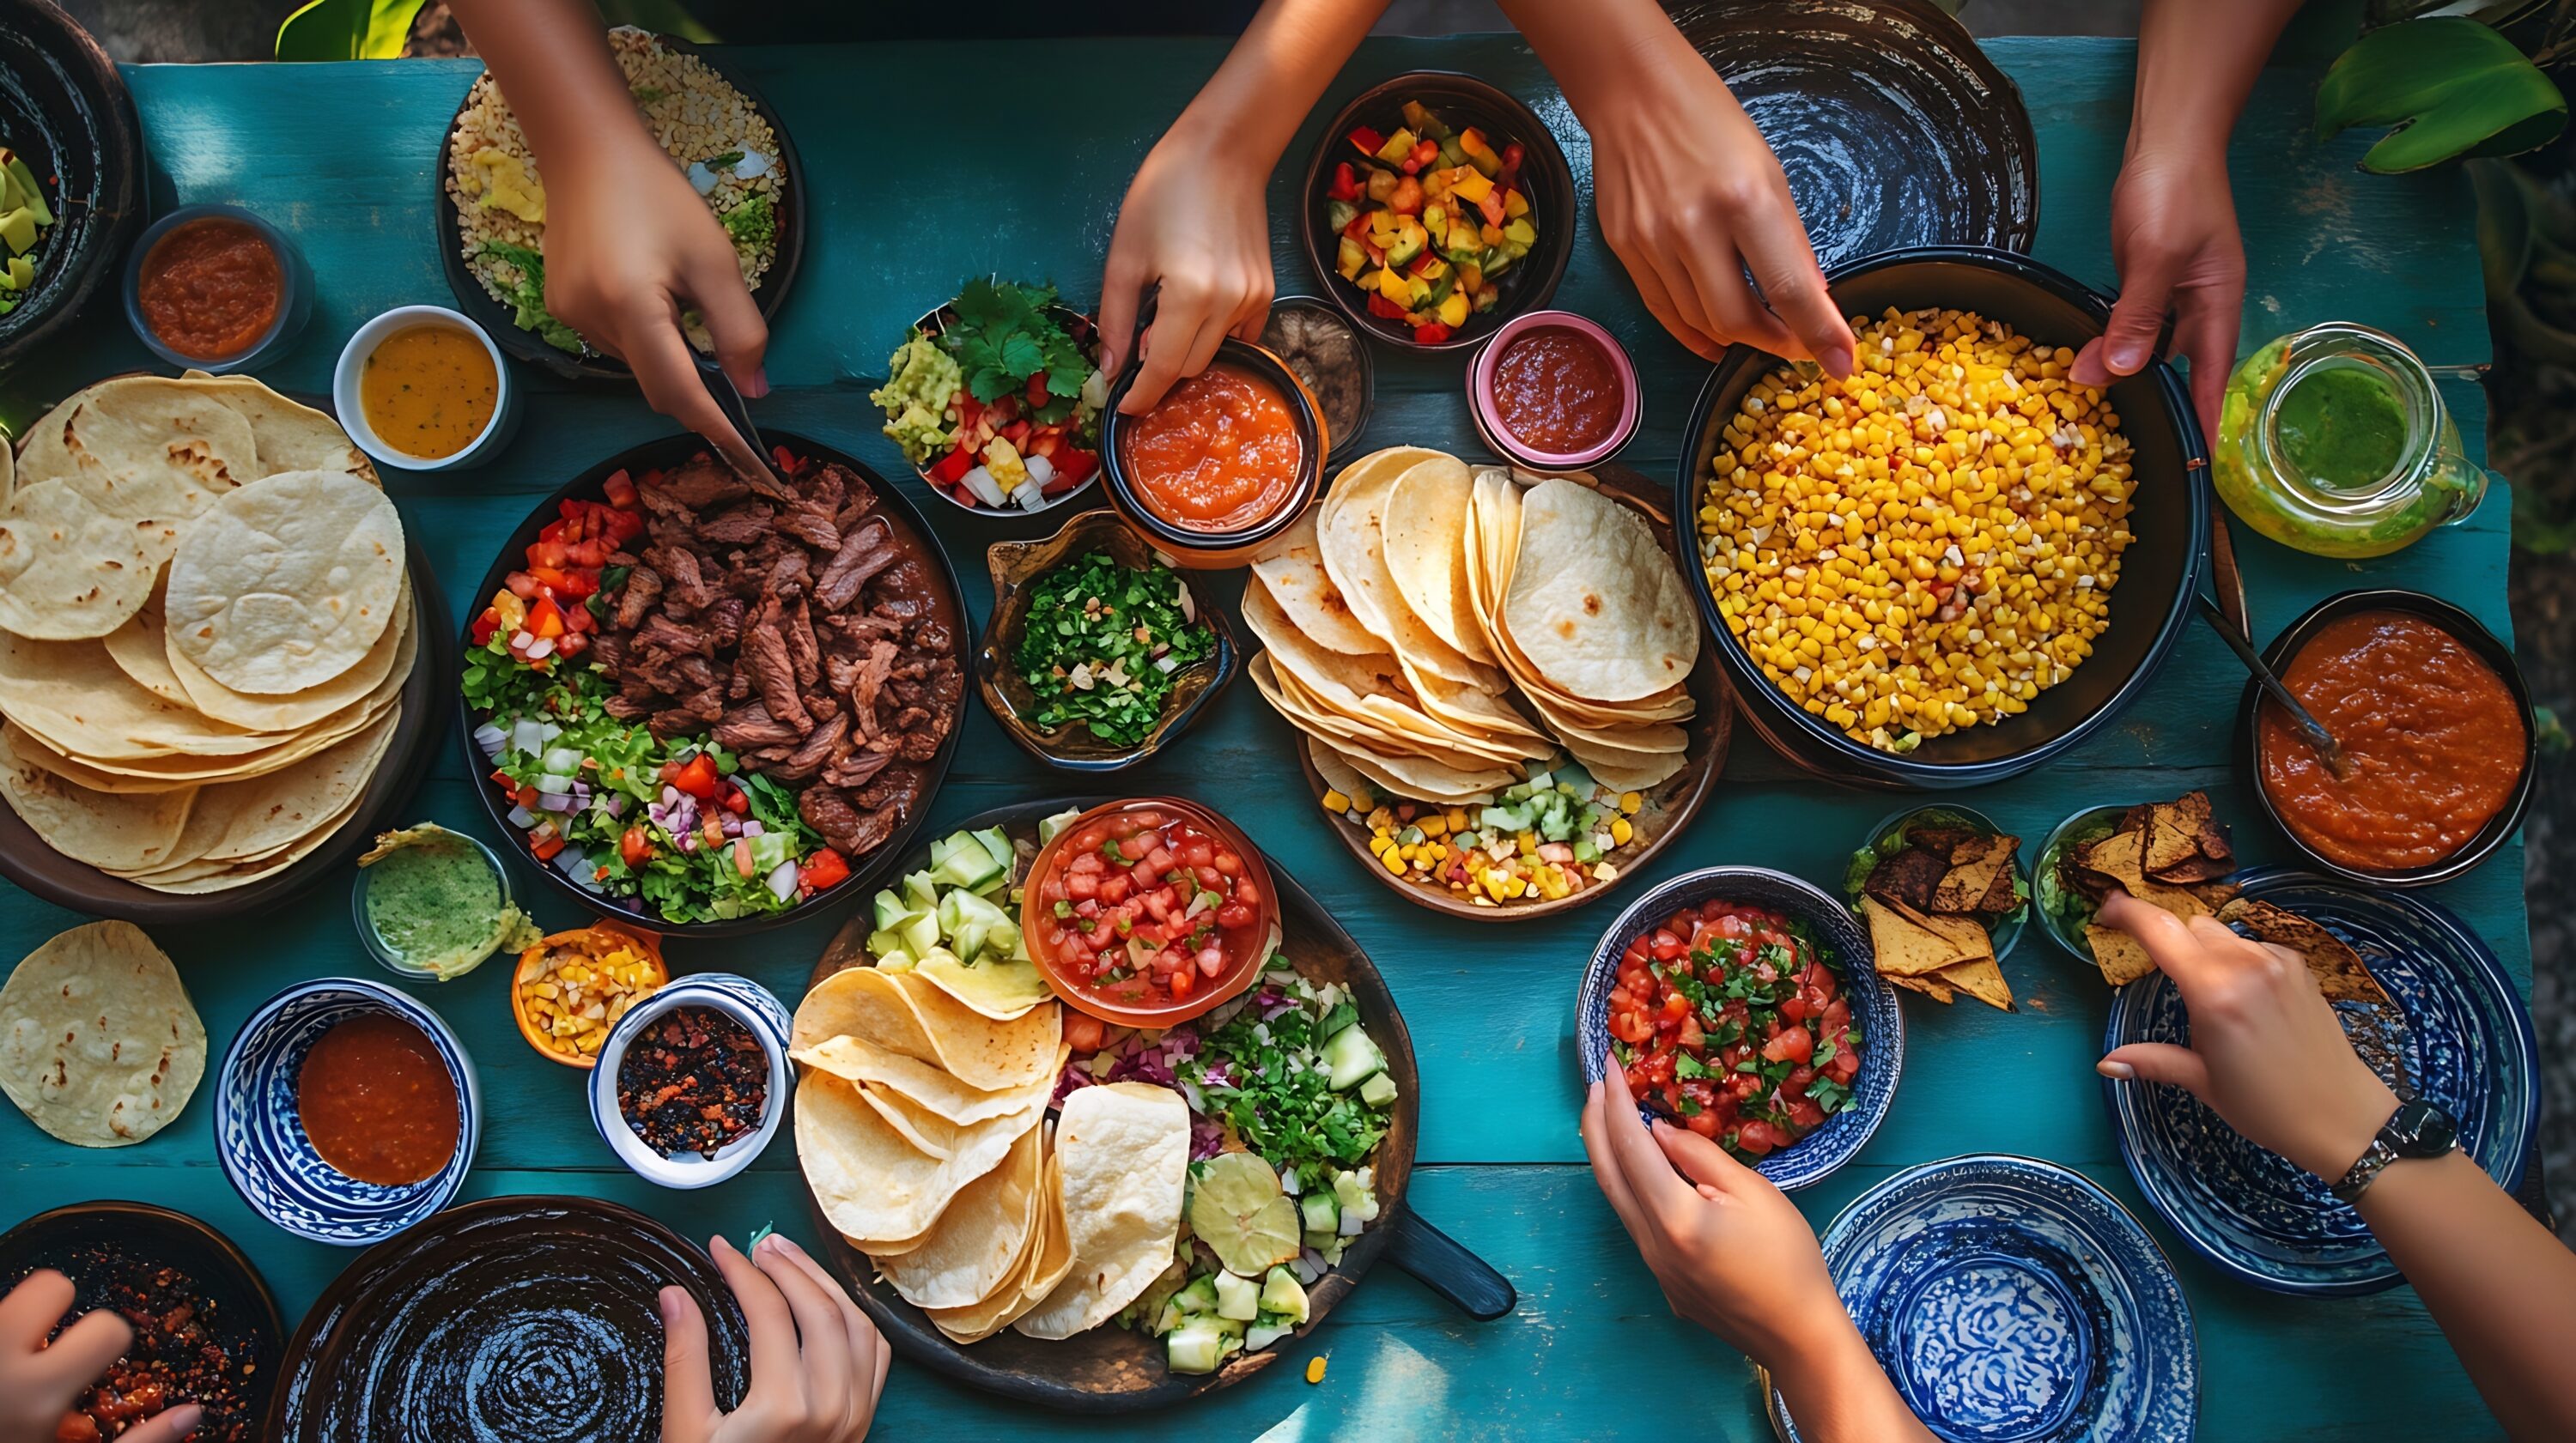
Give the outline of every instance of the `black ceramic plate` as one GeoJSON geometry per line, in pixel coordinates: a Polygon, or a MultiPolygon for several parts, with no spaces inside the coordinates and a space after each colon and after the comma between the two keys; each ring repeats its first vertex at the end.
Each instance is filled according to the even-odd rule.
{"type": "Polygon", "coordinates": [[[688,1289],[709,1322],[710,1367],[719,1406],[734,1407],[748,1384],[748,1341],[740,1311],[711,1262],[696,1247],[653,1219],[615,1204],[577,1197],[508,1197],[461,1205],[361,1255],[318,1299],[287,1350],[285,1369],[262,1436],[272,1443],[539,1443],[543,1440],[650,1440],[660,1435],[664,1331],[656,1306],[661,1287],[688,1289]]]}
{"type": "MultiPolygon", "coordinates": [[[[470,86],[430,165],[441,259],[459,309],[480,324],[506,353],[570,380],[631,381],[633,373],[621,360],[595,352],[564,352],[514,322],[515,309],[494,298],[466,263],[461,248],[461,227],[457,208],[445,185],[450,141],[473,93],[470,86]]],[[[718,49],[703,48],[674,36],[658,35],[662,44],[698,57],[742,95],[769,126],[780,144],[777,164],[784,181],[777,210],[777,253],[752,296],[764,320],[773,320],[799,270],[805,238],[806,180],[793,140],[780,117],[718,49]]]]}
{"type": "MultiPolygon", "coordinates": [[[[911,817],[867,858],[851,858],[852,877],[825,893],[789,910],[716,921],[680,924],[667,921],[640,900],[598,896],[576,885],[557,867],[535,862],[521,830],[507,820],[511,806],[495,786],[476,785],[475,794],[499,835],[508,840],[501,849],[541,877],[543,886],[593,912],[667,936],[709,939],[748,935],[809,918],[872,892],[923,824],[956,751],[973,687],[974,661],[969,619],[952,565],[915,504],[869,466],[846,453],[790,432],[767,430],[763,439],[796,455],[842,464],[874,487],[880,508],[916,545],[924,563],[944,587],[962,689],[957,721],[925,770],[925,782],[911,817]]],[[[470,602],[477,615],[520,562],[541,528],[559,516],[560,502],[568,498],[601,499],[605,479],[617,472],[676,467],[707,447],[702,437],[685,433],[648,442],[603,460],[545,498],[501,545],[470,602]]],[[[472,735],[480,720],[469,706],[458,705],[456,729],[470,777],[484,778],[491,767],[472,735]]]]}
{"type": "MultiPolygon", "coordinates": [[[[1308,1288],[1310,1317],[1294,1334],[1257,1353],[1239,1355],[1211,1375],[1170,1374],[1160,1340],[1107,1323],[1060,1342],[1032,1339],[1008,1328],[973,1345],[959,1346],[876,1276],[869,1259],[835,1230],[808,1188],[809,1210],[835,1272],[906,1359],[1002,1396],[1080,1413],[1109,1413],[1160,1407],[1232,1385],[1259,1373],[1307,1339],[1382,1254],[1478,1319],[1500,1317],[1515,1304],[1509,1281],[1404,1207],[1417,1134],[1420,1079],[1408,1031],[1378,968],[1329,912],[1272,860],[1269,869],[1280,896],[1283,950],[1308,978],[1347,986],[1399,1092],[1393,1117],[1372,1164],[1381,1216],[1346,1249],[1341,1264],[1308,1288]]],[[[1030,835],[1039,820],[1069,809],[1088,810],[1113,798],[1096,796],[1024,802],[978,814],[956,824],[966,830],[997,826],[1030,835]]],[[[874,921],[864,916],[844,925],[814,969],[814,981],[870,961],[864,945],[874,921]]],[[[916,867],[926,865],[926,849],[904,858],[916,867]]]]}
{"type": "Polygon", "coordinates": [[[143,218],[145,166],[140,124],[118,71],[101,47],[51,0],[0,0],[0,144],[19,152],[39,179],[58,221],[29,253],[36,266],[36,284],[0,322],[0,367],[5,367],[80,311],[112,274],[143,218]]]}
{"type": "Polygon", "coordinates": [[[2035,239],[2039,197],[2036,141],[2016,87],[1982,54],[1961,24],[1925,0],[1695,0],[1669,7],[1675,24],[1720,75],[1778,156],[1820,264],[1827,269],[1877,251],[1932,244],[1979,245],[2027,251],[2035,239]]]}
{"type": "MultiPolygon", "coordinates": [[[[63,1271],[75,1280],[80,1307],[95,1306],[97,1301],[83,1284],[75,1252],[88,1244],[107,1243],[136,1257],[171,1266],[188,1275],[213,1307],[209,1328],[231,1355],[251,1360],[250,1386],[239,1413],[239,1438],[251,1439],[266,1408],[278,1369],[284,1334],[278,1308],[251,1261],[224,1234],[186,1214],[140,1202],[96,1201],[58,1208],[25,1220],[0,1237],[0,1293],[15,1285],[26,1272],[44,1266],[63,1271]]],[[[215,1428],[200,1428],[197,1439],[213,1439],[215,1428]]]]}
{"type": "Polygon", "coordinates": [[[420,639],[413,669],[401,692],[401,714],[385,754],[360,799],[356,813],[337,835],[304,859],[271,877],[226,891],[192,895],[160,892],[108,874],[52,849],[8,806],[0,803],[0,874],[42,899],[71,910],[144,924],[191,923],[266,913],[329,876],[339,875],[379,832],[395,826],[429,770],[445,711],[454,703],[456,659],[454,636],[440,588],[417,536],[407,527],[408,563],[420,639]]]}

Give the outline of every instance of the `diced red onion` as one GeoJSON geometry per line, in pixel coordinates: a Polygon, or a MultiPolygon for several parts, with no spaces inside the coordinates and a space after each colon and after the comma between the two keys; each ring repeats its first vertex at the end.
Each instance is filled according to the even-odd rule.
{"type": "Polygon", "coordinates": [[[758,837],[764,834],[763,824],[758,819],[745,819],[740,823],[739,835],[745,837],[758,837]]]}
{"type": "Polygon", "coordinates": [[[558,813],[568,813],[576,809],[576,800],[567,793],[551,791],[541,791],[538,798],[538,806],[540,810],[558,813]]]}
{"type": "Polygon", "coordinates": [[[1338,1229],[1339,1235],[1345,1237],[1357,1236],[1363,1229],[1366,1224],[1357,1209],[1342,1209],[1338,1229]]]}
{"type": "Polygon", "coordinates": [[[507,820],[515,828],[526,829],[535,825],[537,819],[526,807],[514,805],[507,815],[507,820]]]}
{"type": "Polygon", "coordinates": [[[1190,1157],[1193,1162],[1215,1157],[1222,1148],[1223,1129],[1215,1119],[1194,1114],[1190,1125],[1191,1138],[1190,1157]]]}
{"type": "Polygon", "coordinates": [[[1096,1080],[1088,1070],[1086,1061],[1069,1061],[1060,1073],[1050,1099],[1049,1107],[1058,1106],[1071,1092],[1083,1087],[1094,1085],[1096,1080]]]}

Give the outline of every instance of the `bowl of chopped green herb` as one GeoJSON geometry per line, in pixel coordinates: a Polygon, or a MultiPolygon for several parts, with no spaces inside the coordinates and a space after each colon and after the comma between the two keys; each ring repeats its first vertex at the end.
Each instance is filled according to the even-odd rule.
{"type": "Polygon", "coordinates": [[[978,652],[977,679],[985,703],[1015,743],[1052,767],[1075,772],[1107,774],[1151,757],[1186,730],[1233,679],[1242,661],[1228,621],[1195,580],[1108,511],[1079,513],[1043,542],[1000,541],[986,551],[995,597],[978,652]]]}

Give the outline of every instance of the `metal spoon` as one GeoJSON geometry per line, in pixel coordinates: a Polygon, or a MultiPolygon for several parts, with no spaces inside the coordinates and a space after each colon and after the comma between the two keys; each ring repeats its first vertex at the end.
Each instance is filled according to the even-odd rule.
{"type": "Polygon", "coordinates": [[[2267,694],[2287,711],[2305,741],[2339,780],[2353,775],[2352,764],[2341,751],[2331,734],[2308,712],[2259,655],[2246,636],[2237,629],[2217,604],[2204,594],[2194,594],[2203,618],[2247,667],[2264,688],[2267,694]]]}

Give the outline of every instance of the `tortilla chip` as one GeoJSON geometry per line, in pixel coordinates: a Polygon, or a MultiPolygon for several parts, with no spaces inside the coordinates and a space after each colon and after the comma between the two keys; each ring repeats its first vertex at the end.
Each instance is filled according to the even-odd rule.
{"type": "Polygon", "coordinates": [[[2018,839],[1979,838],[1959,844],[1950,855],[1951,870],[1943,877],[1928,910],[1951,913],[1972,911],[1985,896],[1997,876],[2008,869],[2018,839]]]}
{"type": "Polygon", "coordinates": [[[1946,861],[1931,851],[1908,845],[1905,849],[1880,858],[1869,874],[1864,886],[1866,894],[1927,911],[1947,869],[1946,861]]]}
{"type": "Polygon", "coordinates": [[[1954,855],[1960,846],[1984,841],[1983,835],[1970,827],[1941,825],[1927,826],[1918,825],[1907,829],[1905,840],[1908,846],[1930,851],[1947,861],[1963,862],[1969,859],[1954,855]]]}
{"type": "Polygon", "coordinates": [[[2142,879],[2137,886],[2128,889],[2134,897],[2186,921],[2196,916],[2213,916],[2218,908],[2193,889],[2170,886],[2151,879],[2142,879]]]}
{"type": "Polygon", "coordinates": [[[1984,896],[1980,898],[1972,910],[1980,914],[2000,917],[2011,913],[2022,905],[2023,898],[2010,867],[1997,873],[1984,896]]]}
{"type": "Polygon", "coordinates": [[[2241,927],[2259,940],[2299,952],[2324,996],[2330,1001],[2358,1001],[2380,1006],[2392,1002],[2355,949],[2319,922],[2266,902],[2241,897],[2230,900],[2217,914],[2220,921],[2241,927]]]}
{"type": "MultiPolygon", "coordinates": [[[[2124,828],[2081,849],[2079,856],[2080,869],[2094,874],[2135,895],[2147,884],[2142,865],[2143,831],[2124,828]]],[[[2098,900],[2108,891],[2107,886],[2091,894],[2098,900]]]]}
{"type": "Polygon", "coordinates": [[[2198,829],[2184,826],[2185,820],[2179,807],[2157,807],[2145,836],[2143,870],[2152,875],[2160,875],[2169,869],[2200,858],[2198,829]]]}
{"type": "Polygon", "coordinates": [[[1046,1102],[1070,1050],[1060,1044],[1055,1068],[1046,1075],[1018,1088],[990,1091],[971,1088],[932,1064],[891,1052],[856,1036],[837,1036],[791,1052],[792,1059],[857,1084],[869,1084],[898,1094],[919,1110],[961,1127],[1046,1102]]]}
{"type": "Polygon", "coordinates": [[[2177,886],[2188,886],[2213,881],[2226,875],[2235,869],[2232,859],[2210,857],[2197,852],[2189,860],[2156,873],[2161,880],[2177,886]]]}
{"type": "Polygon", "coordinates": [[[1965,961],[1994,960],[1991,938],[1984,925],[1973,917],[1948,914],[1919,914],[1907,909],[1901,909],[1910,921],[1934,934],[1953,950],[1957,958],[1965,961]]]}
{"type": "Polygon", "coordinates": [[[2085,934],[2087,944],[2106,981],[2115,988],[2157,971],[2156,965],[2141,943],[2128,933],[2096,921],[2088,924],[2085,934]]]}
{"type": "Polygon", "coordinates": [[[1861,906],[1870,928],[1876,971],[1891,979],[1934,973],[1962,958],[1959,950],[1924,922],[1919,913],[1909,915],[1902,905],[1888,906],[1875,897],[1864,896],[1861,906]]]}
{"type": "Polygon", "coordinates": [[[1996,961],[1990,956],[1983,959],[1954,963],[1937,974],[1946,982],[1991,1007],[2009,1012],[2014,1010],[2011,991],[1996,961]]]}
{"type": "Polygon", "coordinates": [[[1886,980],[1893,985],[1927,995],[1946,1005],[1953,1001],[1953,990],[1942,981],[1937,973],[1923,976],[1886,975],[1886,980]]]}

